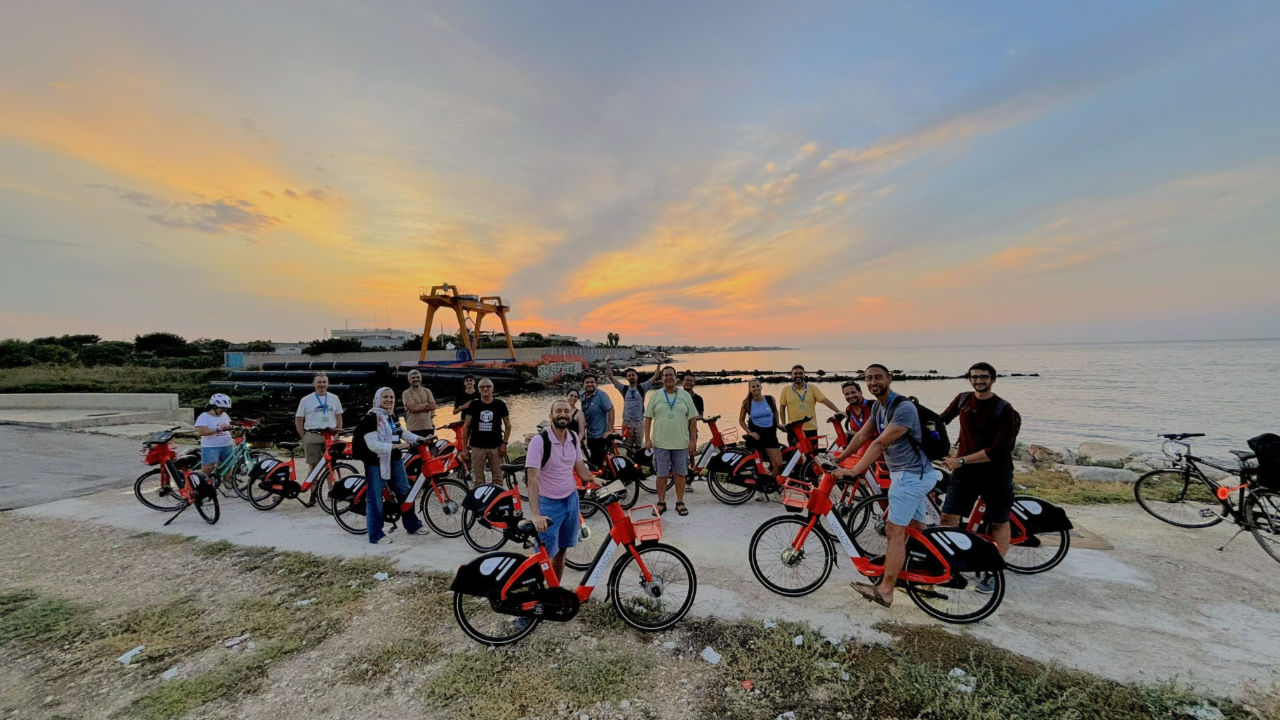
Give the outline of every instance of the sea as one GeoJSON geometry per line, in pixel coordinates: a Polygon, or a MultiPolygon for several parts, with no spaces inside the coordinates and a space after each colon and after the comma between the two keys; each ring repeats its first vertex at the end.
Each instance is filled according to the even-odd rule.
{"type": "MultiPolygon", "coordinates": [[[[1013,404],[1024,418],[1019,442],[1074,449],[1083,441],[1098,441],[1158,452],[1160,433],[1199,432],[1206,436],[1191,440],[1195,453],[1229,459],[1229,449],[1247,449],[1247,439],[1263,432],[1280,432],[1280,339],[1022,345],[969,347],[855,348],[844,350],[786,350],[696,353],[672,356],[676,370],[786,372],[795,363],[805,366],[813,383],[840,408],[845,407],[838,382],[823,380],[816,372],[850,374],[874,362],[917,376],[934,371],[955,379],[893,382],[894,391],[917,397],[923,405],[940,412],[957,394],[970,388],[960,376],[976,361],[992,363],[1001,376],[992,389],[1013,404]]],[[[738,409],[747,389],[745,382],[695,387],[705,400],[707,416],[721,414],[720,428],[736,426],[738,409]]],[[[558,393],[545,392],[506,398],[513,418],[513,439],[532,432],[558,393]]],[[[777,396],[783,385],[768,384],[764,392],[777,396]]],[[[824,421],[831,411],[819,405],[819,419],[824,421]]],[[[620,409],[618,393],[607,390],[620,409]]],[[[642,369],[645,377],[653,372],[652,366],[642,369]]]]}

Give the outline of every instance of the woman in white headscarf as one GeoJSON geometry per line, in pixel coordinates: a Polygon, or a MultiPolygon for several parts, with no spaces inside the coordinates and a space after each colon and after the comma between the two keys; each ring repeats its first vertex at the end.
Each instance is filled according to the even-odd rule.
{"type": "MultiPolygon", "coordinates": [[[[373,544],[390,544],[392,540],[383,533],[383,489],[388,481],[399,499],[406,497],[410,489],[400,452],[408,449],[409,443],[420,441],[420,437],[399,428],[394,412],[396,397],[392,388],[382,387],[374,395],[372,408],[356,426],[353,441],[353,450],[356,456],[364,462],[367,486],[366,495],[366,515],[369,542],[373,544]]],[[[411,506],[402,516],[404,527],[409,534],[417,534],[423,525],[411,506]]]]}

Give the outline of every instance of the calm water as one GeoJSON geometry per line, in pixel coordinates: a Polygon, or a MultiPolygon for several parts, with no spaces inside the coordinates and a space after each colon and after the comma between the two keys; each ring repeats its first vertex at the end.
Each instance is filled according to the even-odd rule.
{"type": "MultiPolygon", "coordinates": [[[[1207,437],[1193,440],[1193,448],[1220,457],[1229,449],[1246,449],[1246,439],[1262,432],[1280,432],[1280,340],[1235,341],[1021,346],[970,348],[877,348],[842,351],[799,350],[693,354],[675,357],[676,369],[786,371],[792,364],[803,363],[822,391],[843,408],[838,383],[814,379],[814,369],[848,373],[875,361],[917,375],[934,369],[945,375],[960,375],[975,361],[983,360],[995,365],[1000,373],[1040,373],[1039,377],[1001,377],[993,389],[1018,409],[1024,418],[1020,441],[1072,447],[1085,440],[1105,441],[1156,451],[1155,434],[1165,432],[1205,432],[1207,437]]],[[[895,381],[894,390],[919,397],[924,404],[940,412],[957,393],[969,389],[966,380],[895,381]]],[[[547,412],[552,394],[506,398],[512,411],[516,438],[531,430],[547,412]]],[[[721,414],[734,425],[746,384],[699,386],[710,414],[721,414]]],[[[781,385],[766,385],[766,392],[777,396],[781,385]]],[[[831,412],[819,405],[820,420],[831,412]]],[[[618,404],[617,393],[610,389],[611,398],[618,404]]]]}

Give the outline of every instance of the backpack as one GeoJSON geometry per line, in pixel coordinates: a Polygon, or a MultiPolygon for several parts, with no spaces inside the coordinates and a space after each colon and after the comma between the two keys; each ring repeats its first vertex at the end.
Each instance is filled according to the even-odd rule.
{"type": "MultiPolygon", "coordinates": [[[[1008,408],[1013,412],[1013,434],[1011,440],[1016,447],[1016,440],[1021,428],[1022,420],[1020,413],[1015,409],[1011,407],[1010,403],[1002,397],[996,409],[995,414],[997,418],[1008,408]]],[[[971,390],[961,394],[961,399],[956,407],[963,407],[974,394],[971,390]]]]}
{"type": "Polygon", "coordinates": [[[922,405],[914,396],[906,397],[898,395],[885,410],[885,425],[890,423],[895,409],[902,400],[910,401],[915,407],[918,415],[922,437],[918,440],[909,432],[903,435],[913,447],[924,454],[930,461],[939,460],[949,453],[951,446],[946,427],[937,413],[922,405]]]}
{"type": "Polygon", "coordinates": [[[1273,433],[1266,433],[1247,440],[1249,447],[1255,453],[1258,463],[1257,479],[1259,484],[1265,488],[1280,491],[1280,436],[1273,433]]]}
{"type": "MultiPolygon", "coordinates": [[[[545,467],[549,459],[551,451],[551,440],[546,429],[544,429],[537,434],[542,438],[544,445],[543,454],[540,463],[540,469],[545,467]]],[[[578,442],[576,435],[572,430],[566,430],[572,443],[576,446],[578,442]]]]}

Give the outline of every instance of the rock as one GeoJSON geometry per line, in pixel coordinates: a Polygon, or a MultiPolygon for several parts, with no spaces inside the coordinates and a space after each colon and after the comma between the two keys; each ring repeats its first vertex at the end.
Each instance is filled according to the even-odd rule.
{"type": "Polygon", "coordinates": [[[796,715],[795,711],[787,711],[776,716],[776,720],[796,720],[796,715]]]}
{"type": "Polygon", "coordinates": [[[763,621],[763,628],[767,630],[768,629],[772,629],[777,627],[777,623],[773,621],[767,619],[763,621]]]}
{"type": "Polygon", "coordinates": [[[1036,464],[1059,464],[1064,461],[1060,452],[1044,446],[1034,444],[1029,446],[1029,452],[1032,462],[1036,464]]]}
{"type": "Polygon", "coordinates": [[[389,579],[389,574],[386,572],[379,572],[374,574],[374,578],[379,581],[385,581],[389,579]]]}
{"type": "Polygon", "coordinates": [[[1224,720],[1225,716],[1218,708],[1207,703],[1202,703],[1198,705],[1188,705],[1181,708],[1182,713],[1197,720],[1224,720]]]}
{"type": "Polygon", "coordinates": [[[722,659],[722,655],[718,653],[708,645],[700,654],[705,661],[711,664],[716,665],[720,663],[722,659]]]}
{"type": "Polygon", "coordinates": [[[619,708],[623,710],[627,710],[631,708],[631,703],[629,699],[624,699],[619,702],[619,708]]]}
{"type": "Polygon", "coordinates": [[[676,643],[673,641],[668,641],[663,643],[663,647],[667,649],[671,650],[676,648],[676,643]]]}
{"type": "Polygon", "coordinates": [[[179,676],[180,670],[178,666],[174,666],[163,672],[160,678],[164,681],[169,681],[179,676]]]}
{"type": "Polygon", "coordinates": [[[1062,457],[1062,464],[1067,465],[1074,465],[1078,464],[1078,454],[1074,448],[1063,447],[1058,451],[1062,457]]]}
{"type": "Polygon", "coordinates": [[[133,660],[146,649],[146,645],[140,645],[133,648],[120,656],[115,660],[125,666],[130,665],[133,660]]]}
{"type": "Polygon", "coordinates": [[[229,649],[237,646],[249,639],[250,635],[248,632],[244,634],[224,641],[224,646],[229,649]]]}
{"type": "Polygon", "coordinates": [[[1030,461],[1032,458],[1027,445],[1022,443],[1015,443],[1015,447],[1012,453],[1012,458],[1016,460],[1030,461]]]}
{"type": "Polygon", "coordinates": [[[1140,454],[1139,452],[1130,448],[1114,444],[1093,442],[1085,442],[1080,444],[1078,451],[1078,464],[1121,469],[1132,458],[1140,454]]]}
{"type": "Polygon", "coordinates": [[[793,644],[798,647],[805,645],[804,644],[804,635],[798,635],[793,638],[793,644]]]}
{"type": "Polygon", "coordinates": [[[959,691],[965,693],[972,693],[974,690],[974,679],[970,676],[962,669],[957,667],[952,669],[949,673],[949,675],[955,688],[959,691]]]}
{"type": "Polygon", "coordinates": [[[1069,466],[1065,468],[1073,480],[1096,482],[1134,483],[1138,479],[1139,474],[1125,469],[1095,466],[1069,466]]]}
{"type": "Polygon", "coordinates": [[[294,602],[296,607],[303,607],[311,605],[317,602],[317,598],[313,597],[305,599],[294,602]]]}

